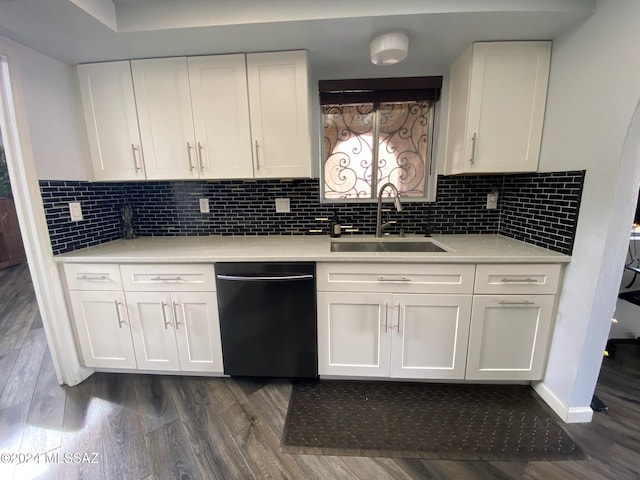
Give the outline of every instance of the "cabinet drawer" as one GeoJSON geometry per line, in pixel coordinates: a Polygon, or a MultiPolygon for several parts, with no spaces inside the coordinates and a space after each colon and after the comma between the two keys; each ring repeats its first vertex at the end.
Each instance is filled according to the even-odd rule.
{"type": "Polygon", "coordinates": [[[317,268],[317,285],[318,291],[352,291],[375,292],[424,293],[472,293],[475,265],[458,264],[452,265],[430,264],[372,264],[350,263],[318,263],[317,268]]]}
{"type": "Polygon", "coordinates": [[[558,288],[561,268],[561,264],[489,264],[487,265],[478,265],[476,269],[475,294],[555,294],[558,288]]]}
{"type": "Polygon", "coordinates": [[[121,290],[122,286],[119,264],[65,264],[63,267],[67,285],[70,290],[121,290]]]}
{"type": "Polygon", "coordinates": [[[122,280],[125,291],[215,291],[215,281],[213,264],[133,264],[131,265],[121,265],[122,280]]]}

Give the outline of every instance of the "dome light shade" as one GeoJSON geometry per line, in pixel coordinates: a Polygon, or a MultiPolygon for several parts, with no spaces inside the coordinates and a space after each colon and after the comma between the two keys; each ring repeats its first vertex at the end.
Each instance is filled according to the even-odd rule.
{"type": "Polygon", "coordinates": [[[371,62],[376,65],[393,65],[405,59],[408,51],[409,39],[404,33],[398,32],[392,32],[379,35],[372,40],[370,44],[370,48],[371,62]]]}

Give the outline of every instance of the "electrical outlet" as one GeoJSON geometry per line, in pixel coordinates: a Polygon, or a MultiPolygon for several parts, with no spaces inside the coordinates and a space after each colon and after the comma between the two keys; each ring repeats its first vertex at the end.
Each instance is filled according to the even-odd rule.
{"type": "Polygon", "coordinates": [[[489,209],[495,209],[497,208],[498,198],[498,193],[488,193],[487,196],[486,208],[489,209]]]}
{"type": "Polygon", "coordinates": [[[71,202],[69,204],[68,203],[71,220],[72,221],[79,221],[83,220],[83,216],[80,202],[71,202]]]}
{"type": "Polygon", "coordinates": [[[275,202],[276,213],[290,213],[290,199],[288,198],[277,198],[276,197],[275,202]]]}
{"type": "Polygon", "coordinates": [[[199,199],[200,211],[202,213],[210,213],[209,201],[208,198],[201,198],[199,199]]]}

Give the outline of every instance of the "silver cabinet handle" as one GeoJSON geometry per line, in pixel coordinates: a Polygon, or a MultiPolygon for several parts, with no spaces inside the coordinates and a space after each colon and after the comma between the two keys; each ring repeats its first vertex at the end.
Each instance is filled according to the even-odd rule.
{"type": "Polygon", "coordinates": [[[411,282],[411,279],[407,277],[390,278],[382,276],[378,278],[378,281],[383,282],[411,282]]]}
{"type": "Polygon", "coordinates": [[[505,277],[501,279],[501,283],[538,283],[538,279],[527,277],[529,278],[511,278],[505,277]]]}
{"type": "Polygon", "coordinates": [[[126,323],[121,318],[121,316],[119,306],[122,304],[117,300],[115,300],[115,306],[117,317],[118,324],[119,328],[122,328],[122,325],[126,323]]]}
{"type": "Polygon", "coordinates": [[[518,305],[522,306],[526,306],[535,305],[535,302],[528,301],[524,300],[525,301],[506,301],[502,300],[498,302],[501,305],[511,305],[518,306],[518,305]]]}
{"type": "MultiPolygon", "coordinates": [[[[173,301],[172,303],[173,307],[173,312],[175,319],[175,328],[177,332],[180,324],[178,315],[176,311],[176,307],[181,304],[179,304],[177,302],[173,301]]],[[[183,320],[187,319],[186,318],[185,315],[184,304],[182,304],[181,303],[183,315],[183,320]]]]}
{"type": "Polygon", "coordinates": [[[108,280],[108,276],[103,274],[102,275],[96,274],[97,275],[93,275],[81,274],[83,275],[78,274],[76,278],[79,279],[83,280],[96,281],[101,281],[108,280]]]}
{"type": "Polygon", "coordinates": [[[255,140],[255,148],[256,166],[257,170],[260,170],[259,153],[258,148],[259,150],[259,147],[258,140],[255,140]]]}
{"type": "Polygon", "coordinates": [[[398,308],[398,312],[397,321],[398,321],[397,326],[397,333],[400,334],[401,334],[401,307],[400,303],[398,303],[397,308],[398,308]]]}
{"type": "Polygon", "coordinates": [[[191,148],[190,142],[186,142],[187,149],[188,155],[188,159],[190,171],[193,171],[194,168],[192,160],[191,152],[192,146],[191,148]]]}
{"type": "Polygon", "coordinates": [[[160,281],[164,282],[179,281],[183,281],[183,279],[181,276],[167,277],[160,276],[156,276],[151,278],[152,281],[160,281]]]}
{"type": "Polygon", "coordinates": [[[197,145],[197,158],[200,171],[204,171],[204,167],[202,159],[202,152],[203,148],[202,144],[198,140],[197,145]]]}
{"type": "Polygon", "coordinates": [[[385,333],[389,332],[388,331],[388,323],[389,309],[389,305],[388,301],[385,305],[386,310],[385,319],[385,333]]]}
{"type": "Polygon", "coordinates": [[[136,153],[139,149],[132,143],[132,145],[131,143],[134,166],[136,171],[140,171],[141,169],[141,167],[139,165],[136,153]]]}
{"type": "Polygon", "coordinates": [[[475,131],[471,137],[472,147],[470,160],[470,164],[473,165],[475,161],[475,154],[477,137],[477,133],[475,131]]]}
{"type": "Polygon", "coordinates": [[[161,304],[162,313],[164,325],[165,330],[168,330],[168,325],[169,327],[170,323],[167,319],[165,308],[167,306],[166,302],[162,301],[161,304]]]}

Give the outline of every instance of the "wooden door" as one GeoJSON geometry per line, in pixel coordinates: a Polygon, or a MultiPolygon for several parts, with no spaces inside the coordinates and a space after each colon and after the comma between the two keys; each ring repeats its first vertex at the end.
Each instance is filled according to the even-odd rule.
{"type": "Polygon", "coordinates": [[[0,268],[4,268],[10,266],[26,262],[26,257],[14,203],[13,199],[7,198],[5,199],[0,199],[0,268]]]}

